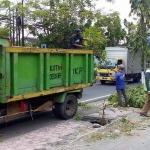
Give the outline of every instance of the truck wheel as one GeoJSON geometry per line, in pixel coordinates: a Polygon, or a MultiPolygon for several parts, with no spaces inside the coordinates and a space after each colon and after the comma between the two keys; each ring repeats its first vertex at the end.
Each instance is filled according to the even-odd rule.
{"type": "Polygon", "coordinates": [[[52,111],[55,117],[60,118],[58,112],[60,103],[59,105],[59,103],[55,103],[54,107],[56,108],[52,109],[52,111]]]}
{"type": "Polygon", "coordinates": [[[141,77],[140,79],[139,75],[137,78],[132,81],[136,82],[140,82],[141,77]]]}
{"type": "Polygon", "coordinates": [[[58,112],[58,116],[63,119],[69,119],[73,117],[76,113],[77,112],[78,104],[77,99],[75,95],[67,95],[64,102],[58,105],[58,109],[59,108],[57,112],[58,112]]]}
{"type": "Polygon", "coordinates": [[[101,84],[103,84],[103,86],[106,82],[106,80],[101,80],[101,84]]]}

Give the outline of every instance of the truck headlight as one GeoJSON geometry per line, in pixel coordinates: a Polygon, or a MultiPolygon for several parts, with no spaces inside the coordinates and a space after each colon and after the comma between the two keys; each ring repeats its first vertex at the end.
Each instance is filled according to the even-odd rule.
{"type": "Polygon", "coordinates": [[[97,72],[97,76],[100,76],[100,74],[101,73],[97,72]]]}

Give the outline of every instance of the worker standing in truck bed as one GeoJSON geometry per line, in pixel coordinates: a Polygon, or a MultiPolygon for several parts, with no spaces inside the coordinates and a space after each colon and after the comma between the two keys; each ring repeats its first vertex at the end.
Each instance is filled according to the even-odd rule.
{"type": "Polygon", "coordinates": [[[70,38],[68,47],[70,48],[68,49],[82,49],[83,48],[82,41],[84,40],[88,40],[87,38],[83,38],[81,35],[81,33],[82,33],[80,29],[76,29],[74,33],[70,38]]]}

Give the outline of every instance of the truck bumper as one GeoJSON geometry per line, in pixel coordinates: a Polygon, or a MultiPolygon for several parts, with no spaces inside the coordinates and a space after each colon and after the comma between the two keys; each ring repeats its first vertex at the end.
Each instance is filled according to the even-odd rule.
{"type": "Polygon", "coordinates": [[[110,78],[111,77],[108,77],[96,76],[96,79],[99,80],[112,81],[110,78]]]}

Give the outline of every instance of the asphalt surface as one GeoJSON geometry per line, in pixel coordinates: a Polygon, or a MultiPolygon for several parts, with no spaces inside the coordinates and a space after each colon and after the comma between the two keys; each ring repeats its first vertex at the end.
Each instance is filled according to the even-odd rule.
{"type": "MultiPolygon", "coordinates": [[[[114,93],[115,92],[116,92],[115,84],[112,82],[108,82],[104,85],[100,85],[102,84],[98,81],[96,81],[96,83],[91,87],[90,87],[83,89],[83,92],[82,99],[78,100],[80,101],[89,103],[87,102],[91,102],[103,99],[108,98],[108,96],[114,93]]],[[[137,83],[133,82],[128,82],[127,85],[131,87],[137,86],[141,84],[141,82],[137,83]]]]}

